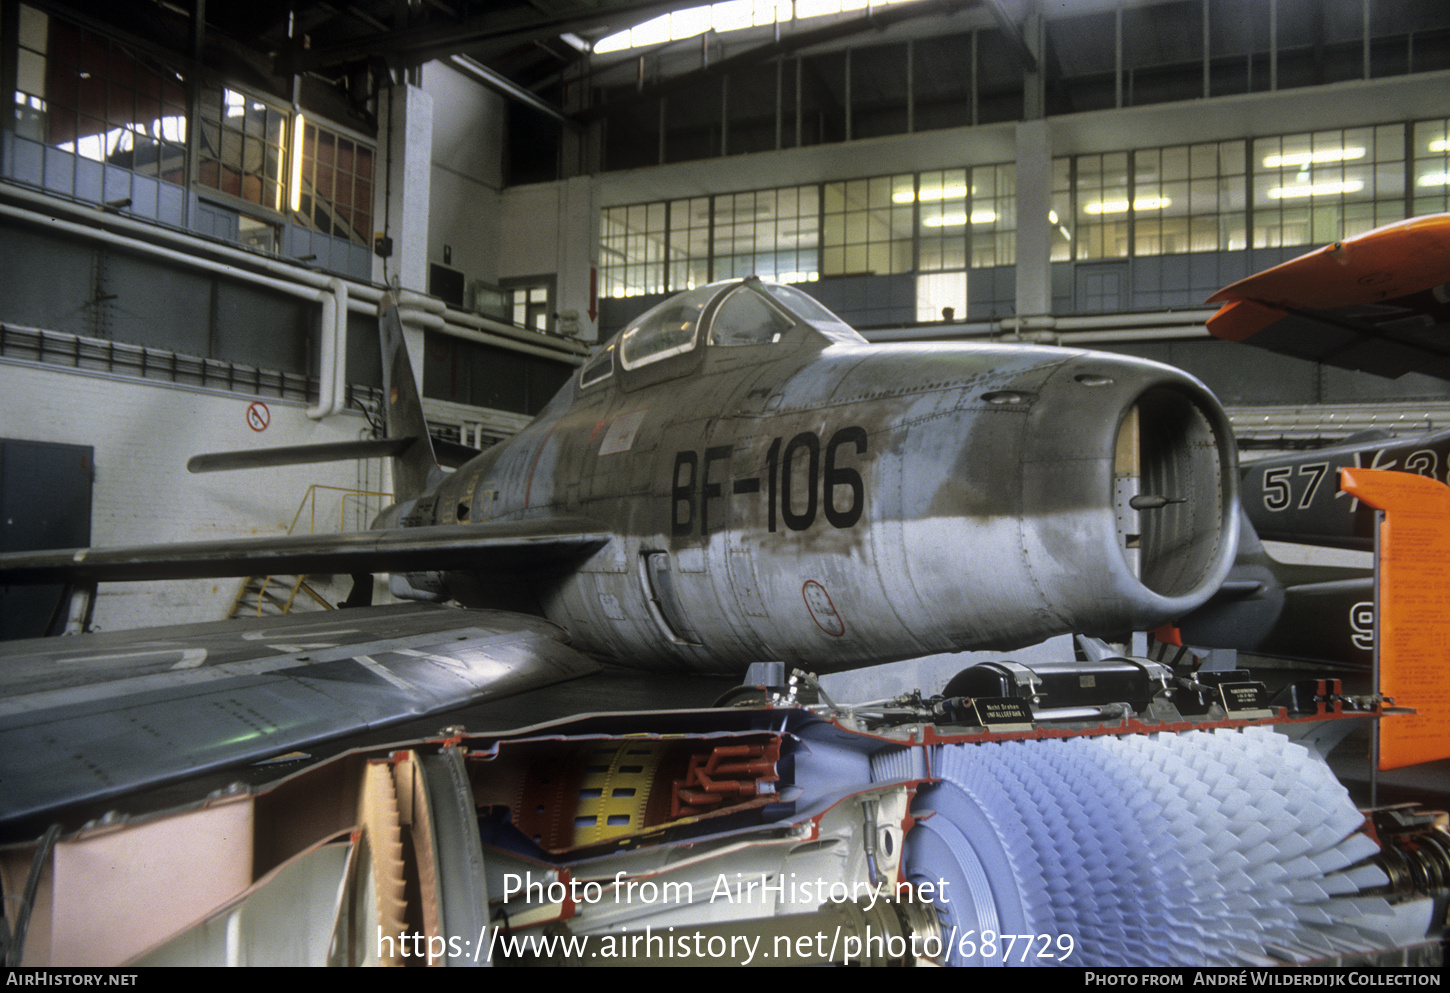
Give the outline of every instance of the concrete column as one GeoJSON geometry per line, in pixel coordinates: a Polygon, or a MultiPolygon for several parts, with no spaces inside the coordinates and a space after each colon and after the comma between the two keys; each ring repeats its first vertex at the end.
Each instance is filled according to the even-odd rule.
{"type": "Polygon", "coordinates": [[[562,312],[572,310],[578,314],[578,334],[582,340],[593,341],[598,339],[597,315],[591,318],[591,269],[596,265],[595,252],[598,241],[597,228],[598,210],[594,204],[595,185],[591,176],[569,178],[563,182],[560,196],[557,235],[556,310],[562,312]]]}
{"type": "Polygon", "coordinates": [[[1051,227],[1048,216],[1051,205],[1051,139],[1048,121],[1039,119],[1019,123],[1016,127],[1016,159],[1017,165],[1016,312],[1020,318],[1044,316],[1051,313],[1051,227]]]}
{"type": "Polygon", "coordinates": [[[1027,13],[1021,26],[1022,41],[1036,62],[1036,71],[1024,71],[1024,105],[1023,114],[1025,119],[1032,120],[1043,118],[1046,113],[1046,98],[1045,19],[1040,10],[1033,9],[1027,13]]]}
{"type": "Polygon", "coordinates": [[[383,93],[380,126],[380,167],[376,185],[383,202],[375,218],[375,227],[392,239],[392,253],[389,259],[374,261],[374,280],[390,282],[396,277],[403,289],[426,292],[428,268],[428,236],[433,128],[432,96],[415,85],[398,84],[383,93]]]}
{"type": "MultiPolygon", "coordinates": [[[[374,256],[374,280],[425,294],[428,286],[428,242],[433,136],[433,105],[431,95],[413,83],[397,83],[380,95],[379,167],[374,181],[380,208],[375,211],[375,230],[392,239],[392,253],[386,260],[374,256]]],[[[423,328],[405,320],[403,331],[420,397],[423,393],[422,377],[425,337],[423,328]]]]}
{"type": "MultiPolygon", "coordinates": [[[[590,124],[561,124],[560,131],[559,177],[563,178],[591,174],[601,168],[603,121],[596,121],[590,124]]],[[[571,115],[586,109],[590,101],[590,89],[587,76],[589,60],[581,64],[581,77],[565,83],[562,104],[563,111],[571,115]]],[[[661,124],[665,113],[665,100],[660,101],[661,124]]],[[[663,131],[660,139],[663,145],[663,131]]]]}

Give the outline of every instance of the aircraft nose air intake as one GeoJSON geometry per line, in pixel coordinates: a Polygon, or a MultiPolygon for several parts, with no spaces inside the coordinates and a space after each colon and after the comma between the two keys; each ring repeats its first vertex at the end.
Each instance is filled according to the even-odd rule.
{"type": "Polygon", "coordinates": [[[1173,621],[1207,600],[1219,586],[1232,561],[1237,541],[1237,475],[1231,428],[1220,405],[1201,383],[1176,369],[1142,360],[1088,354],[1064,365],[1045,386],[1028,419],[1022,469],[1025,561],[1045,604],[1069,629],[1103,635],[1148,629],[1173,621]],[[1081,576],[1091,573],[1096,581],[1083,584],[1081,576]]]}
{"type": "Polygon", "coordinates": [[[1180,598],[1195,594],[1212,578],[1226,548],[1223,535],[1226,500],[1224,454],[1210,416],[1190,395],[1169,387],[1153,387],[1140,394],[1120,422],[1114,448],[1113,499],[1121,546],[1130,568],[1147,589],[1163,597],[1180,598]]]}

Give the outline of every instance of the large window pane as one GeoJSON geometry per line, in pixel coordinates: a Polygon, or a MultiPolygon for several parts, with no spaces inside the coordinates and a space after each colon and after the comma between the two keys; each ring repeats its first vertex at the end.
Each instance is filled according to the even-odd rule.
{"type": "Polygon", "coordinates": [[[913,244],[915,177],[909,174],[824,184],[825,223],[829,232],[841,231],[831,221],[838,218],[845,223],[841,240],[823,239],[821,275],[839,275],[888,274],[910,272],[914,267],[913,244]]]}
{"type": "Polygon", "coordinates": [[[665,293],[666,225],[668,214],[663,203],[606,208],[601,216],[600,272],[601,280],[600,293],[610,298],[665,293]]]}
{"type": "Polygon", "coordinates": [[[1417,123],[1414,127],[1412,143],[1413,152],[1412,191],[1415,215],[1443,212],[1450,208],[1450,119],[1436,119],[1417,123]]]}
{"type": "Polygon", "coordinates": [[[231,89],[206,86],[201,94],[198,153],[199,159],[198,180],[200,184],[276,212],[283,211],[282,190],[285,159],[283,141],[285,113],[255,98],[231,89]]]}
{"type": "Polygon", "coordinates": [[[1130,232],[1129,215],[1132,207],[1129,188],[1128,152],[1078,156],[1076,193],[1077,207],[1076,258],[1080,260],[1125,257],[1129,254],[1130,232]]]}
{"type": "Polygon", "coordinates": [[[175,74],[142,62],[121,42],[110,39],[21,5],[16,55],[15,128],[19,136],[46,143],[89,160],[120,166],[178,184],[185,184],[186,122],[184,102],[165,99],[181,88],[175,74]]]}
{"type": "MultiPolygon", "coordinates": [[[[968,234],[970,227],[969,188],[966,168],[922,173],[919,178],[919,187],[915,195],[919,203],[919,252],[918,271],[926,272],[963,269],[966,265],[968,234]]],[[[906,189],[897,195],[905,204],[912,201],[912,191],[906,189]]]]}
{"type": "Polygon", "coordinates": [[[1404,216],[1404,127],[1399,125],[1342,129],[1258,139],[1253,142],[1254,248],[1315,244],[1363,233],[1386,219],[1404,216]]]}
{"type": "Polygon", "coordinates": [[[1140,150],[1133,152],[1132,206],[1129,212],[1134,226],[1134,255],[1143,256],[1242,249],[1244,245],[1243,142],[1236,141],[1140,150]]]}
{"type": "Polygon", "coordinates": [[[969,213],[970,227],[970,267],[978,268],[1015,265],[1016,206],[1015,167],[1012,163],[972,167],[971,172],[969,213]]]}

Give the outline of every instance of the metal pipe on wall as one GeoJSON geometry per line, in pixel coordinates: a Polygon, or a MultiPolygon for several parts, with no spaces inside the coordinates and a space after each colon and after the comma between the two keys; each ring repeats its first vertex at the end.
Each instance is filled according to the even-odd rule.
{"type": "Polygon", "coordinates": [[[41,226],[50,231],[61,231],[79,238],[97,241],[160,258],[186,267],[222,275],[228,278],[263,287],[321,305],[319,375],[319,404],[307,410],[308,417],[319,419],[339,412],[345,404],[345,379],[346,329],[349,295],[346,283],[338,277],[327,278],[321,287],[299,281],[294,282],[237,268],[227,263],[159,246],[107,230],[79,223],[42,216],[21,208],[0,204],[0,216],[41,226]]]}
{"type": "Polygon", "coordinates": [[[320,327],[319,382],[319,400],[316,406],[308,408],[305,414],[316,421],[340,412],[346,407],[346,379],[347,321],[350,299],[347,282],[335,277],[329,280],[328,291],[318,294],[322,307],[320,327]]]}
{"type": "MultiPolygon", "coordinates": [[[[102,214],[97,208],[60,200],[17,187],[6,186],[0,192],[4,199],[25,204],[23,208],[0,203],[0,214],[41,227],[112,244],[316,302],[331,300],[334,305],[322,315],[322,352],[331,349],[331,358],[318,368],[323,388],[316,408],[318,418],[341,411],[345,405],[346,373],[346,322],[348,312],[374,315],[384,289],[227,246],[207,243],[208,257],[196,256],[196,238],[114,214],[102,214]],[[178,246],[170,249],[160,242],[178,246]],[[106,227],[95,226],[99,219],[106,227]]],[[[577,342],[556,340],[513,329],[483,317],[449,310],[441,300],[405,290],[399,297],[431,313],[448,315],[436,329],[441,333],[577,365],[589,349],[577,342]]]]}
{"type": "MultiPolygon", "coordinates": [[[[130,232],[145,239],[132,246],[142,251],[160,251],[158,242],[174,244],[191,251],[196,251],[198,241],[196,237],[100,210],[96,207],[73,203],[13,186],[5,186],[0,192],[4,199],[32,204],[43,216],[31,219],[49,226],[56,215],[63,214],[80,222],[83,229],[90,231],[114,229],[130,232]],[[104,224],[105,228],[95,227],[97,220],[104,224]]],[[[327,289],[332,276],[291,263],[220,244],[206,243],[206,250],[213,255],[235,261],[239,272],[257,269],[320,289],[327,289]]],[[[375,306],[382,294],[382,290],[364,283],[353,282],[353,293],[369,301],[375,306]]]]}

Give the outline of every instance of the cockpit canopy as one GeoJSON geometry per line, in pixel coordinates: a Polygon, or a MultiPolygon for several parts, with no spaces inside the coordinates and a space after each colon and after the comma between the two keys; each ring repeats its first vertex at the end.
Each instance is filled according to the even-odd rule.
{"type": "Polygon", "coordinates": [[[617,351],[622,369],[633,370],[691,351],[703,341],[712,346],[726,347],[773,344],[794,327],[806,327],[829,341],[860,343],[866,340],[810,296],[794,287],[750,278],[709,284],[674,296],[646,312],[613,339],[581,370],[580,383],[584,387],[608,377],[613,369],[613,357],[617,351]]]}

